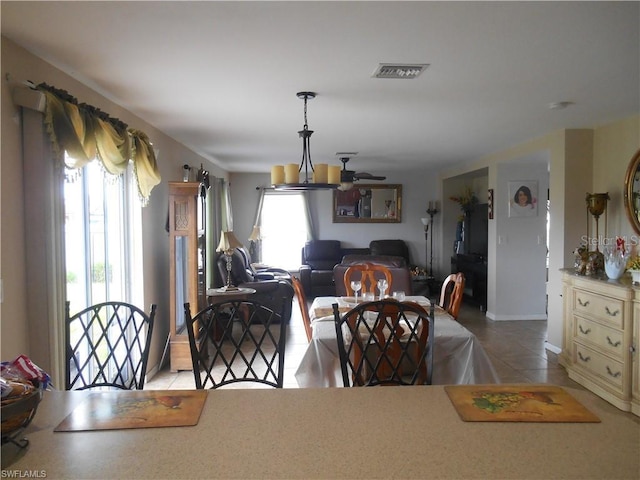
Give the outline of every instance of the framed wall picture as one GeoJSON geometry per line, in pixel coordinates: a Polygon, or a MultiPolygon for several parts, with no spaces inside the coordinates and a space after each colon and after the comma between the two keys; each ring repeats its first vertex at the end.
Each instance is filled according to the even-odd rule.
{"type": "Polygon", "coordinates": [[[538,215],[538,182],[534,180],[526,180],[522,181],[508,181],[509,203],[508,217],[534,217],[538,215]]]}
{"type": "Polygon", "coordinates": [[[494,189],[488,189],[488,219],[493,219],[494,217],[494,189]]]}
{"type": "Polygon", "coordinates": [[[356,184],[353,188],[345,191],[333,190],[333,223],[401,223],[402,184],[356,184]]]}

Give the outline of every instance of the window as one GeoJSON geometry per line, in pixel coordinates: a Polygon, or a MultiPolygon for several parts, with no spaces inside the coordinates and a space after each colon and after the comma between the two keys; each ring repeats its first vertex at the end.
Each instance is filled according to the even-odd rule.
{"type": "Polygon", "coordinates": [[[308,238],[308,223],[306,198],[302,192],[265,192],[261,215],[261,230],[262,262],[268,265],[289,270],[297,270],[300,265],[301,251],[308,238]]]}
{"type": "MultiPolygon", "coordinates": [[[[92,161],[81,169],[66,169],[64,188],[65,226],[65,259],[67,298],[70,302],[72,314],[88,306],[107,301],[123,301],[140,305],[142,280],[135,277],[141,273],[140,242],[134,240],[140,238],[140,205],[134,184],[131,164],[123,176],[111,176],[104,174],[100,161],[92,161]]],[[[116,345],[115,358],[108,362],[106,373],[108,380],[118,375],[133,375],[132,371],[119,371],[117,365],[122,363],[127,352],[119,338],[120,331],[109,332],[110,344],[116,345]]],[[[93,354],[87,341],[76,348],[78,360],[83,364],[87,358],[92,357],[84,369],[85,378],[93,378],[100,366],[94,360],[93,355],[98,355],[103,363],[110,353],[100,348],[93,354]]],[[[72,344],[76,344],[83,338],[84,330],[77,325],[70,333],[72,344]]],[[[101,339],[102,329],[91,330],[95,344],[106,345],[101,339]]],[[[71,378],[77,374],[72,363],[71,378]]],[[[74,161],[67,158],[67,164],[74,161]]]]}
{"type": "Polygon", "coordinates": [[[104,174],[100,161],[93,161],[81,169],[66,169],[64,192],[65,216],[65,237],[67,298],[71,303],[72,312],[103,301],[116,300],[137,304],[141,303],[141,278],[136,278],[141,273],[140,216],[141,205],[134,185],[131,165],[125,175],[114,177],[104,174]]]}

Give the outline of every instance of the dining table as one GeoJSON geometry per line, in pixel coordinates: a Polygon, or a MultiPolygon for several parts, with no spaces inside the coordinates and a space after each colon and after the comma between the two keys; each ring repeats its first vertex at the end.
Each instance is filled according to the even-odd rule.
{"type": "MultiPolygon", "coordinates": [[[[434,342],[432,383],[436,385],[463,384],[494,384],[501,382],[486,352],[474,334],[458,322],[442,308],[436,306],[434,314],[434,342]]],[[[310,307],[310,316],[312,327],[312,337],[294,374],[298,385],[303,388],[322,387],[342,387],[343,383],[338,350],[337,337],[332,305],[337,303],[342,313],[350,309],[345,304],[345,299],[340,297],[325,296],[315,298],[310,307]]],[[[406,296],[404,301],[415,302],[429,310],[430,300],[423,296],[406,296]]]]}
{"type": "MultiPolygon", "coordinates": [[[[614,479],[637,478],[640,466],[640,418],[617,409],[590,392],[571,388],[565,390],[601,420],[597,423],[470,422],[462,420],[443,386],[404,386],[377,388],[289,389],[219,389],[207,391],[197,423],[191,426],[181,426],[84,431],[53,431],[73,412],[84,407],[94,393],[90,391],[46,391],[33,420],[24,433],[29,442],[28,447],[20,451],[14,444],[2,444],[2,478],[93,479],[196,479],[231,478],[310,479],[402,478],[477,479],[481,478],[522,479],[614,479]]],[[[114,403],[124,404],[136,391],[117,391],[114,403]]],[[[177,390],[168,390],[165,395],[176,395],[177,390]]]]}

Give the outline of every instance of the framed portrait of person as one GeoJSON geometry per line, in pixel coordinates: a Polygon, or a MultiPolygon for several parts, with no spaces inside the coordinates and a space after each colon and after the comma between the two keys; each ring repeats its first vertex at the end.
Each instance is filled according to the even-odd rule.
{"type": "Polygon", "coordinates": [[[508,181],[509,202],[508,217],[536,217],[538,214],[538,182],[534,180],[525,180],[521,181],[508,181]]]}

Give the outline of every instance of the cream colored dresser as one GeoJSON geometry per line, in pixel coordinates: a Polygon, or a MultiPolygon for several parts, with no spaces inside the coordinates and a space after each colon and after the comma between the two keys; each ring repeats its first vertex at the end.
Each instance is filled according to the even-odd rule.
{"type": "Polygon", "coordinates": [[[640,415],[640,371],[638,350],[640,325],[640,287],[633,286],[630,279],[625,276],[619,280],[576,275],[572,269],[564,269],[563,274],[564,328],[563,350],[559,362],[567,369],[569,377],[624,411],[633,411],[636,415],[640,415]]]}

